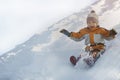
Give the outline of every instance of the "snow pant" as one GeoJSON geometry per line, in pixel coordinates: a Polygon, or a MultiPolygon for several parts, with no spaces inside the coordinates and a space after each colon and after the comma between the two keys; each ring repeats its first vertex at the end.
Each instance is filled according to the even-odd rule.
{"type": "Polygon", "coordinates": [[[96,61],[100,56],[100,54],[103,54],[105,50],[105,45],[101,43],[100,44],[90,45],[91,46],[86,46],[85,50],[90,53],[88,54],[91,55],[92,55],[93,59],[94,57],[95,63],[96,61]]]}

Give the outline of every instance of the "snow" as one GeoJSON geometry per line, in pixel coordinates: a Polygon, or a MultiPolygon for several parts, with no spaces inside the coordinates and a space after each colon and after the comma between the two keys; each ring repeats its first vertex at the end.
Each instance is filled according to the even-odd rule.
{"type": "Polygon", "coordinates": [[[57,22],[63,18],[75,12],[77,12],[84,8],[90,4],[96,1],[97,0],[0,0],[0,35],[0,54],[1,56],[3,52],[4,53],[14,48],[18,44],[20,44],[26,41],[36,33],[40,33],[45,31],[47,27],[48,27],[53,24],[57,22]]]}
{"type": "MultiPolygon", "coordinates": [[[[120,43],[120,24],[119,16],[118,18],[120,9],[116,11],[114,7],[110,10],[106,11],[103,13],[100,12],[100,21],[103,27],[105,26],[103,25],[107,25],[104,27],[109,29],[114,28],[116,29],[118,33],[115,39],[110,41],[106,41],[106,50],[105,52],[95,64],[94,66],[90,68],[86,66],[86,64],[81,60],[74,68],[69,61],[69,58],[71,55],[78,56],[82,53],[84,53],[84,49],[85,45],[84,46],[84,41],[79,42],[75,42],[59,32],[60,30],[64,28],[70,31],[77,31],[85,26],[85,17],[86,17],[88,13],[87,9],[84,11],[77,13],[75,13],[65,18],[51,26],[47,30],[40,34],[36,34],[30,38],[30,39],[23,43],[18,45],[12,50],[9,51],[0,56],[0,72],[1,70],[0,76],[0,80],[79,80],[77,79],[84,80],[120,80],[120,63],[119,65],[120,57],[120,49],[119,51],[120,43]],[[114,19],[115,16],[116,23],[115,23],[111,20],[114,19]],[[111,27],[106,27],[106,26],[110,24],[111,24],[111,27]],[[106,19],[109,18],[110,20],[106,19]],[[111,15],[116,15],[114,16],[111,15]]],[[[100,0],[97,4],[101,2],[100,0]]],[[[116,4],[118,4],[117,1],[116,4]]]]}

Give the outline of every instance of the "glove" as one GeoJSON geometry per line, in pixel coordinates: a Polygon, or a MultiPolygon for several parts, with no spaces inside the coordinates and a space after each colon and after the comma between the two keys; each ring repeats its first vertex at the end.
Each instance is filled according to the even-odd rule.
{"type": "Polygon", "coordinates": [[[111,30],[110,31],[110,35],[113,36],[117,34],[117,32],[113,29],[111,30]]]}
{"type": "Polygon", "coordinates": [[[69,37],[70,37],[71,33],[70,34],[67,30],[63,29],[60,31],[60,32],[69,37]]]}

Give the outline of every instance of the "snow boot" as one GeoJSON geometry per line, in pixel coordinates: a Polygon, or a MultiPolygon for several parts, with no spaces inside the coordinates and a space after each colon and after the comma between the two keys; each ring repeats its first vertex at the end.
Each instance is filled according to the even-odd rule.
{"type": "Polygon", "coordinates": [[[95,62],[93,57],[91,56],[82,60],[87,64],[87,65],[91,67],[92,66],[93,66],[95,62]]]}
{"type": "Polygon", "coordinates": [[[76,64],[79,60],[81,58],[81,54],[80,56],[76,58],[75,56],[71,56],[70,58],[70,62],[74,65],[76,65],[76,64]]]}
{"type": "Polygon", "coordinates": [[[77,61],[76,57],[75,56],[71,56],[70,58],[70,62],[74,65],[76,65],[77,61]]]}

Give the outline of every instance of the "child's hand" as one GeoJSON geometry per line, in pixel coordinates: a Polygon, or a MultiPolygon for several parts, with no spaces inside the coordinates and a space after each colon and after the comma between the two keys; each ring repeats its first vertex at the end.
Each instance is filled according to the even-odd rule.
{"type": "Polygon", "coordinates": [[[68,30],[63,29],[59,31],[62,33],[63,33],[68,30]]]}
{"type": "Polygon", "coordinates": [[[70,34],[67,30],[63,29],[59,31],[64,34],[69,37],[70,37],[70,34]]]}
{"type": "Polygon", "coordinates": [[[113,29],[111,30],[110,31],[110,35],[113,36],[117,34],[117,32],[113,29]]]}

